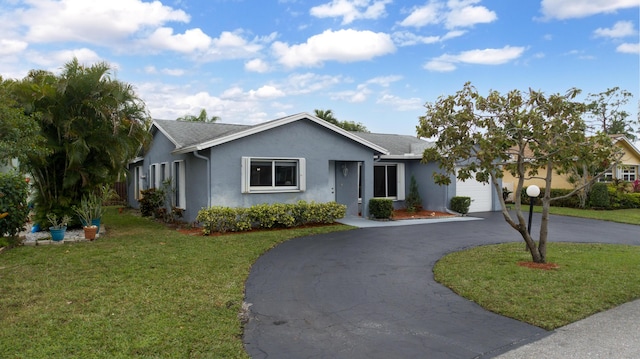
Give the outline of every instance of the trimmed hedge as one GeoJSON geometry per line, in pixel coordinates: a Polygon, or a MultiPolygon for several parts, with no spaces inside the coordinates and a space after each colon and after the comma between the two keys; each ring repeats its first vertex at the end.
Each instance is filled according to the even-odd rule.
{"type": "Polygon", "coordinates": [[[471,198],[469,197],[459,196],[455,196],[451,198],[450,203],[451,210],[452,210],[459,213],[463,215],[468,213],[470,206],[471,202],[471,198]]]}
{"type": "Polygon", "coordinates": [[[268,229],[273,228],[287,228],[309,224],[332,223],[346,215],[346,206],[335,202],[320,203],[300,201],[295,204],[263,204],[255,205],[249,208],[236,208],[216,206],[200,210],[196,220],[202,224],[204,234],[247,231],[256,228],[268,229]]]}
{"type": "Polygon", "coordinates": [[[393,201],[390,199],[377,198],[373,198],[369,200],[369,212],[372,217],[376,219],[388,219],[392,217],[393,211],[393,201]]]}

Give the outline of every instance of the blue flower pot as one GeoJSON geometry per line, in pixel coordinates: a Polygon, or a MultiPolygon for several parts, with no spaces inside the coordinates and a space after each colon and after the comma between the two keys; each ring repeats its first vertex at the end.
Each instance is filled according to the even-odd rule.
{"type": "Polygon", "coordinates": [[[97,233],[99,233],[100,229],[101,220],[100,218],[96,218],[91,220],[91,224],[97,226],[97,233]]]}
{"type": "Polygon", "coordinates": [[[51,237],[53,241],[61,241],[64,239],[66,230],[66,227],[61,228],[59,229],[55,229],[52,227],[49,228],[51,236],[51,237]]]}

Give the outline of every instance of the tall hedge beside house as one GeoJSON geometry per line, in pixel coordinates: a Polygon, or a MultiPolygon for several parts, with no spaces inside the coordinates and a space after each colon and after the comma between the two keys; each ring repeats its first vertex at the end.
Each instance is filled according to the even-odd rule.
{"type": "Polygon", "coordinates": [[[451,198],[450,205],[452,210],[459,213],[463,215],[467,214],[469,210],[471,202],[471,198],[470,197],[460,196],[456,196],[451,198]]]}
{"type": "Polygon", "coordinates": [[[25,180],[24,176],[14,173],[0,173],[0,237],[7,236],[12,237],[17,235],[20,231],[24,230],[29,215],[28,200],[28,184],[25,180]]]}
{"type": "Polygon", "coordinates": [[[610,203],[609,192],[607,184],[603,183],[594,183],[589,194],[589,199],[590,207],[600,209],[606,209],[610,207],[610,203]]]}

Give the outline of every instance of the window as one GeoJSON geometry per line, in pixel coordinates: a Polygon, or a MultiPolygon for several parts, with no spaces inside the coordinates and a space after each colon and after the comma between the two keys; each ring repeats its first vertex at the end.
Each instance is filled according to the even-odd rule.
{"type": "Polygon", "coordinates": [[[404,179],[404,164],[400,163],[396,163],[394,164],[391,163],[387,164],[376,164],[374,167],[374,197],[379,198],[389,198],[399,200],[404,200],[405,196],[404,179]]]}
{"type": "Polygon", "coordinates": [[[242,193],[263,192],[293,192],[305,190],[305,158],[291,158],[273,159],[242,157],[242,193]]]}
{"type": "Polygon", "coordinates": [[[638,177],[637,176],[637,168],[634,166],[622,166],[620,170],[620,174],[619,178],[624,181],[631,182],[635,181],[638,177]]]}
{"type": "Polygon", "coordinates": [[[172,165],[172,175],[173,195],[173,199],[175,207],[179,208],[186,209],[186,182],[185,177],[186,175],[184,161],[174,161],[172,165]]]}
{"type": "Polygon", "coordinates": [[[134,198],[138,201],[141,197],[141,190],[143,189],[142,184],[142,166],[136,166],[134,169],[134,198]]]}
{"type": "Polygon", "coordinates": [[[598,180],[598,182],[612,182],[613,180],[613,172],[610,170],[605,172],[604,173],[598,180]]]}
{"type": "Polygon", "coordinates": [[[157,164],[151,164],[149,167],[149,175],[148,188],[157,188],[156,184],[157,178],[157,164]]]}

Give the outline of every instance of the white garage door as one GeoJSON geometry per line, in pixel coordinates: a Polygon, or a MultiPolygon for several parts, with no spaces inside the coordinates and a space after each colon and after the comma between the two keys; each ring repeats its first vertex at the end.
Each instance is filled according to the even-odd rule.
{"type": "Polygon", "coordinates": [[[492,210],[492,192],[490,184],[484,184],[475,180],[473,177],[463,182],[459,180],[456,181],[456,196],[463,196],[470,197],[472,201],[469,209],[469,213],[478,212],[486,212],[492,210]]]}

